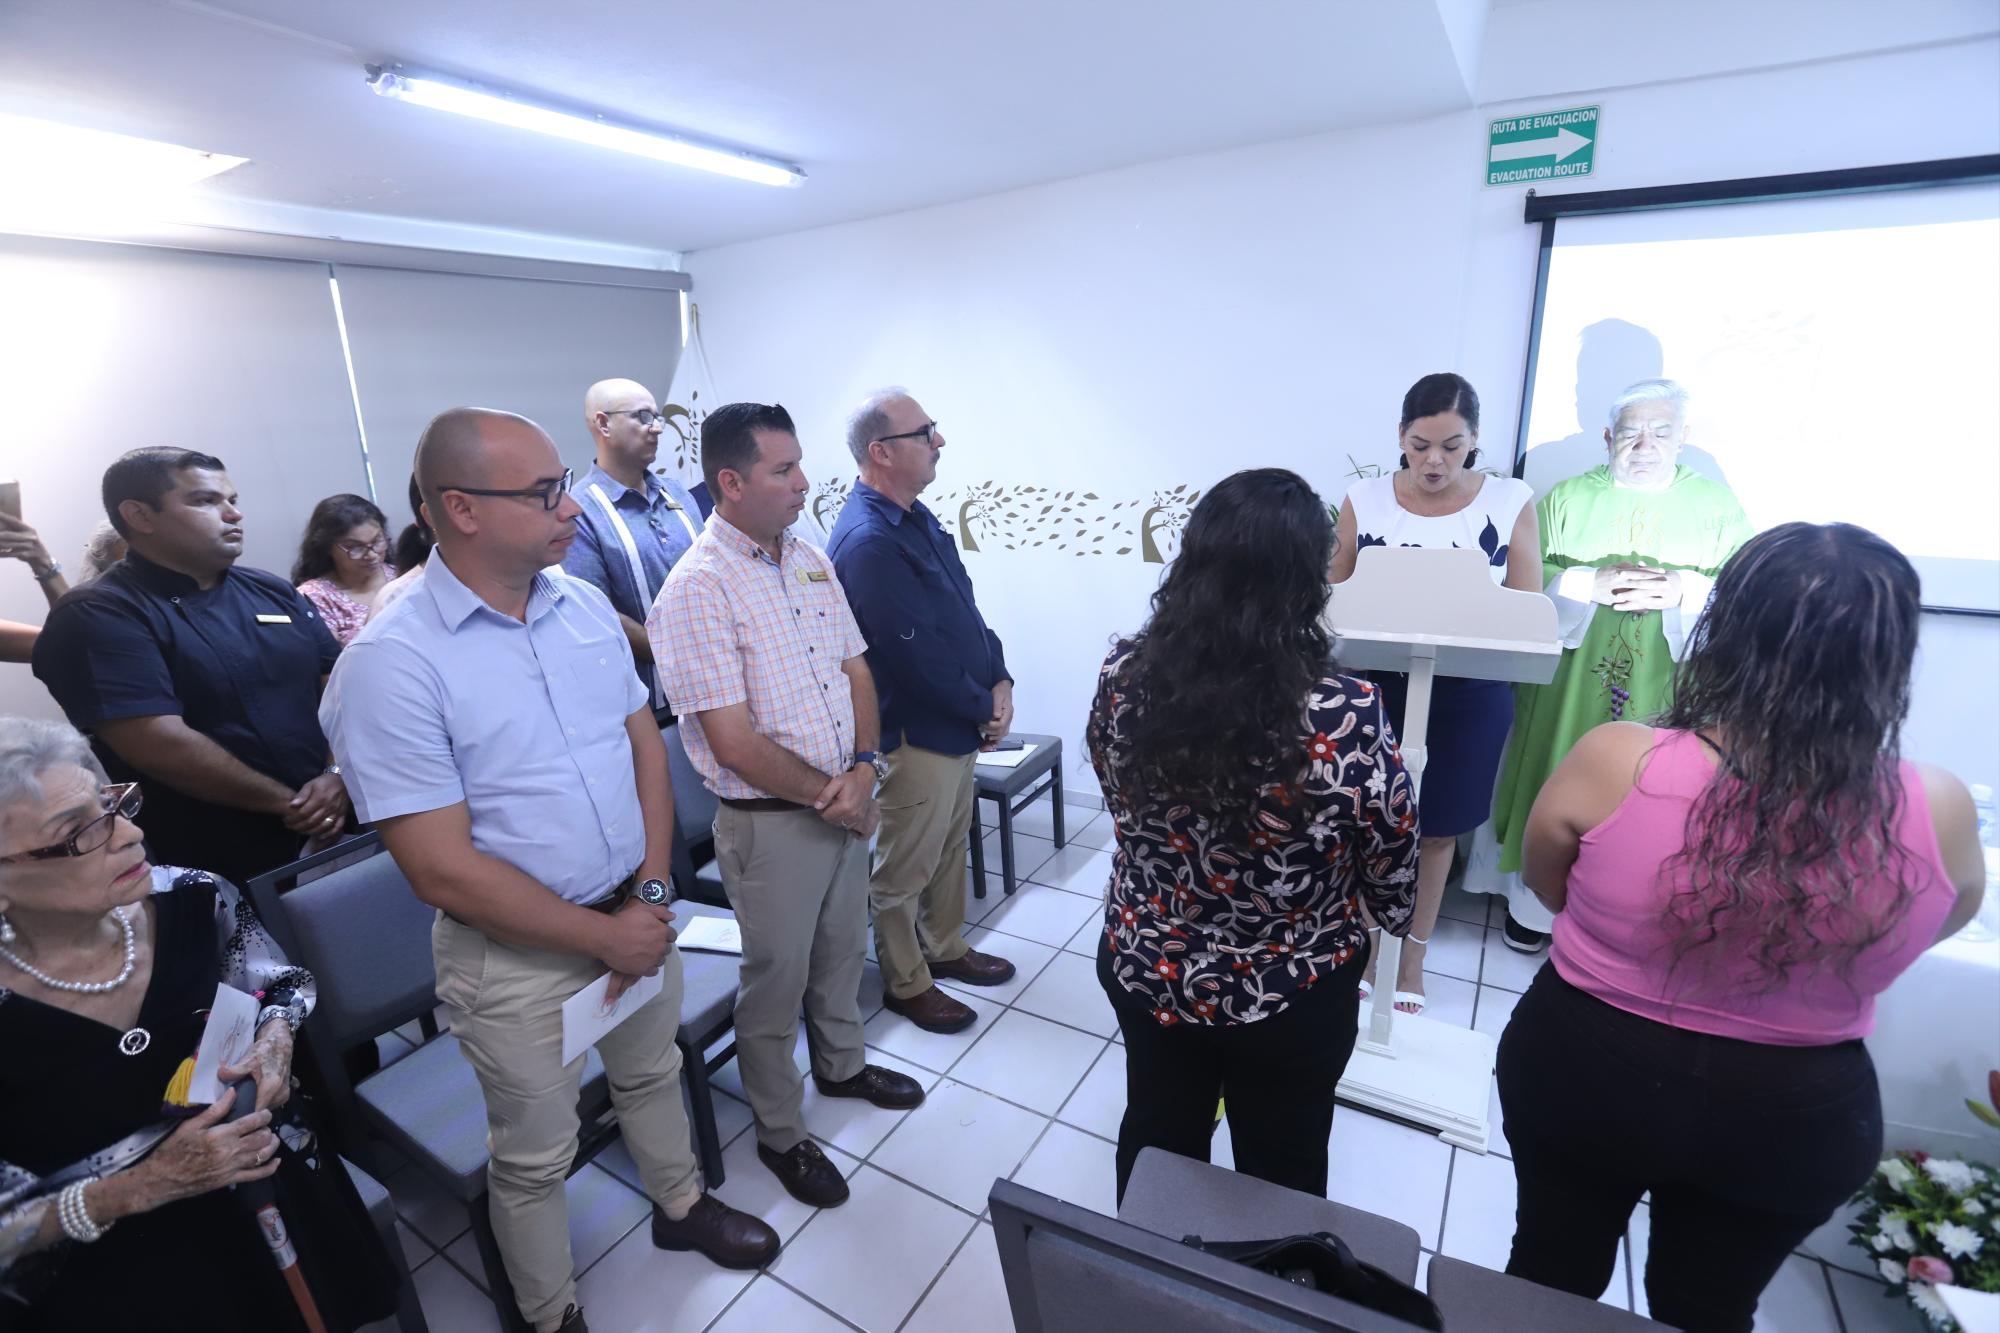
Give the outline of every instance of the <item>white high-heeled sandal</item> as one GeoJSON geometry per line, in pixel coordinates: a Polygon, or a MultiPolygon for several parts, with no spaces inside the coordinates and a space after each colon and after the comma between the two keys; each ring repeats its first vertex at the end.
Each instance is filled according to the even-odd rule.
{"type": "MultiPolygon", "coordinates": [[[[1398,1012],[1414,1015],[1421,1014],[1428,1000],[1425,993],[1399,990],[1395,992],[1393,1004],[1397,1006],[1398,1012]],[[1404,1009],[1400,1006],[1411,1004],[1414,1008],[1404,1009]]],[[[1405,937],[1405,943],[1412,943],[1427,946],[1430,938],[1419,938],[1411,935],[1405,937]]]]}

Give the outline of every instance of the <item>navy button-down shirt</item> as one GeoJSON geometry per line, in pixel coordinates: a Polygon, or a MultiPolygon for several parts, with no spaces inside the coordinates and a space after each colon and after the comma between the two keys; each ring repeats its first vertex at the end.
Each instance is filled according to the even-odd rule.
{"type": "Polygon", "coordinates": [[[868,645],[867,659],[879,693],[883,751],[893,751],[903,740],[938,753],[963,755],[979,748],[980,727],[993,716],[993,687],[1009,677],[1000,641],[979,613],[970,579],[954,542],[920,501],[907,510],[858,480],[835,523],[827,548],[868,645]]]}
{"type": "MultiPolygon", "coordinates": [[[[320,684],[341,650],[309,602],[282,578],[265,571],[233,565],[210,590],[133,552],[103,575],[73,592],[51,611],[34,651],[33,668],[75,726],[88,733],[103,722],[173,714],[247,766],[295,789],[322,773],[329,751],[316,716],[320,684]]],[[[141,823],[155,862],[206,869],[238,881],[293,859],[301,842],[278,818],[211,804],[173,788],[162,775],[140,775],[100,741],[96,751],[113,780],[140,780],[147,800],[141,823]]]]}

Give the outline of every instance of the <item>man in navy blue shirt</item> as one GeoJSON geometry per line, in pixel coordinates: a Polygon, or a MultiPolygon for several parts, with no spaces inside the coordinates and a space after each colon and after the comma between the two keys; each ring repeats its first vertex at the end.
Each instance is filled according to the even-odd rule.
{"type": "Polygon", "coordinates": [[[51,612],[35,648],[32,667],[76,727],[88,734],[113,781],[137,780],[146,794],[148,852],[156,862],[210,870],[238,883],[297,858],[303,848],[328,843],[345,828],[350,804],[317,719],[318,693],[340,649],[310,603],[279,575],[240,566],[244,517],[222,461],[200,452],[145,447],[128,453],[107,468],[102,487],[106,513],[130,546],[124,559],[62,600],[51,612]]]}
{"type": "Polygon", "coordinates": [[[848,443],[861,475],[835,524],[827,548],[869,647],[866,655],[880,698],[884,776],[880,792],[881,825],[870,895],[886,1007],[931,1032],[961,1032],[977,1014],[934,984],[939,978],[977,985],[1002,985],[1015,974],[1013,963],[970,949],[962,937],[966,880],[962,859],[972,817],[975,755],[1005,736],[1012,722],[1012,687],[999,640],[982,618],[957,547],[917,496],[935,479],[944,437],[919,404],[900,388],[872,394],[849,418],[848,443]]]}

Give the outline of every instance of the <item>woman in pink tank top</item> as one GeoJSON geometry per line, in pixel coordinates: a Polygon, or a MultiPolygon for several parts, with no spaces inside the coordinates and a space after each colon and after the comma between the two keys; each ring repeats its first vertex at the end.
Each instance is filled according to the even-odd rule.
{"type": "Polygon", "coordinates": [[[1751,540],[1725,566],[1676,676],[1674,704],[1653,726],[1615,722],[1588,732],[1539,793],[1524,838],[1524,879],[1557,916],[1550,959],[1520,1001],[1501,1041],[1496,1077],[1519,1190],[1510,1273],[1592,1297],[1602,1294],[1636,1203],[1651,1191],[1647,1291],[1653,1317],[1693,1332],[1750,1330],[1758,1297],[1787,1255],[1869,1177],[1882,1151],[1882,1112],[1872,1064],[1861,1041],[1873,1028],[1874,1000],[1923,950],[1962,927],[1976,911],[1985,878],[1970,796],[1953,776],[1898,757],[1921,607],[1917,574],[1896,549],[1857,526],[1788,523],[1751,540]]]}

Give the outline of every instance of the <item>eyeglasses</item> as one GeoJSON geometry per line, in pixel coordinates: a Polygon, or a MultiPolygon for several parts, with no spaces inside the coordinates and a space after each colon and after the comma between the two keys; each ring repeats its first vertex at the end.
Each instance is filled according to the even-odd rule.
{"type": "Polygon", "coordinates": [[[608,416],[626,415],[631,416],[636,424],[642,429],[648,428],[656,421],[665,421],[665,414],[652,408],[628,409],[626,410],[608,411],[604,414],[608,416]]]}
{"type": "Polygon", "coordinates": [[[2,857],[0,864],[77,857],[100,849],[110,841],[116,818],[122,817],[129,822],[135,818],[142,805],[142,793],[137,782],[105,786],[101,792],[103,814],[87,822],[62,842],[2,857]]]}
{"type": "Polygon", "coordinates": [[[907,438],[923,438],[927,445],[933,444],[938,427],[938,423],[934,420],[928,422],[922,427],[916,430],[879,437],[879,442],[887,442],[907,438]]]}
{"type": "Polygon", "coordinates": [[[559,478],[540,483],[533,487],[517,489],[487,489],[450,485],[442,485],[437,488],[440,494],[446,491],[454,491],[473,496],[537,499],[545,511],[552,510],[558,506],[562,497],[569,493],[573,479],[573,469],[565,469],[559,478]]]}
{"type": "Polygon", "coordinates": [[[336,545],[350,560],[361,560],[372,554],[386,554],[389,548],[389,543],[386,537],[379,537],[370,543],[344,542],[337,542],[336,545]]]}

